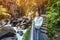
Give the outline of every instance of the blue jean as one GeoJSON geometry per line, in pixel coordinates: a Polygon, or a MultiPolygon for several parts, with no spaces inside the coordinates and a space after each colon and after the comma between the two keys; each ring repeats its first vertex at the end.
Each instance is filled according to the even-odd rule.
{"type": "Polygon", "coordinates": [[[40,29],[34,29],[33,34],[33,40],[40,40],[40,29]]]}

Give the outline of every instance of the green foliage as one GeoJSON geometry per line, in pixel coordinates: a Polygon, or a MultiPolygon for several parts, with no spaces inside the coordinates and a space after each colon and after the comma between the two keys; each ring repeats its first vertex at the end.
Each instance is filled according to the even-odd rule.
{"type": "Polygon", "coordinates": [[[30,40],[30,29],[29,27],[24,35],[23,40],[30,40]]]}
{"type": "Polygon", "coordinates": [[[60,30],[60,24],[59,26],[60,22],[60,1],[56,0],[55,0],[53,4],[50,4],[52,5],[48,7],[47,10],[47,24],[48,28],[47,26],[48,30],[48,35],[49,37],[53,37],[56,32],[56,31],[60,30]]]}

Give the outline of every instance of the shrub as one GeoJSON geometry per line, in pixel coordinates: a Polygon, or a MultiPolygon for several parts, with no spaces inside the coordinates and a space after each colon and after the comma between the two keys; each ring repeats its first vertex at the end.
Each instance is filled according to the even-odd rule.
{"type": "Polygon", "coordinates": [[[60,30],[60,24],[59,26],[60,22],[60,1],[56,1],[55,3],[51,4],[51,6],[47,7],[47,22],[48,34],[49,37],[53,37],[56,32],[56,31],[60,30]]]}
{"type": "Polygon", "coordinates": [[[29,27],[23,37],[23,40],[30,40],[30,29],[29,27]]]}

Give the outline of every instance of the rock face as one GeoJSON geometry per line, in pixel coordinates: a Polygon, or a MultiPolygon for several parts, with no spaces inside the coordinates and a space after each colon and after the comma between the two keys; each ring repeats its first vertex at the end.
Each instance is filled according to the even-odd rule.
{"type": "Polygon", "coordinates": [[[11,27],[1,27],[0,30],[0,40],[7,37],[14,37],[15,35],[15,30],[11,27]]]}
{"type": "Polygon", "coordinates": [[[18,40],[14,37],[7,37],[9,38],[0,39],[3,40],[18,40]]]}

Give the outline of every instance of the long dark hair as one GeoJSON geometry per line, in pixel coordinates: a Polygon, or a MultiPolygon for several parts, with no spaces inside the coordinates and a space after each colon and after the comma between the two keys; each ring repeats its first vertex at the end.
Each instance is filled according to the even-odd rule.
{"type": "Polygon", "coordinates": [[[40,17],[42,13],[42,12],[41,8],[38,7],[36,10],[36,11],[39,15],[40,17]]]}

